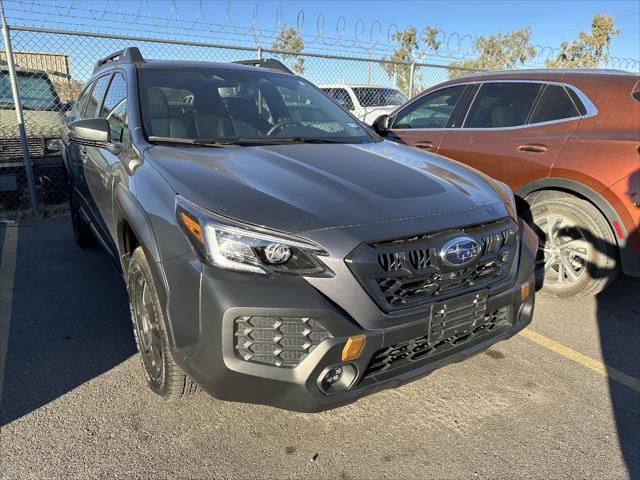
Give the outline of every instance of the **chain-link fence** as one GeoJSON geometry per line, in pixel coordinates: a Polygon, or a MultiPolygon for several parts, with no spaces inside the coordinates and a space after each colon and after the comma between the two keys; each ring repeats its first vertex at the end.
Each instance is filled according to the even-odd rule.
{"type": "Polygon", "coordinates": [[[389,111],[417,91],[445,80],[450,76],[446,66],[385,61],[372,58],[311,53],[298,53],[180,40],[170,40],[138,36],[80,32],[19,26],[7,28],[8,44],[2,43],[0,63],[0,219],[15,220],[28,215],[55,215],[67,212],[67,182],[60,149],[60,139],[63,133],[65,117],[85,82],[89,79],[96,61],[110,53],[135,44],[146,58],[193,60],[225,62],[262,57],[281,58],[299,73],[326,91],[362,120],[370,124],[378,116],[389,111]],[[13,57],[15,83],[18,91],[30,161],[25,158],[16,114],[11,71],[7,56],[10,51],[13,57]],[[29,182],[29,162],[33,175],[29,182]]]}

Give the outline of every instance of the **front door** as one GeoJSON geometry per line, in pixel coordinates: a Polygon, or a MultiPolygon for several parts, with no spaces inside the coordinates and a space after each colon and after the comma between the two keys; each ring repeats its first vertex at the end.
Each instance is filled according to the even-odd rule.
{"type": "Polygon", "coordinates": [[[450,121],[453,117],[453,113],[467,85],[456,85],[431,92],[417,98],[409,103],[390,119],[390,138],[426,151],[437,152],[441,142],[446,135],[447,129],[452,127],[450,121]]]}

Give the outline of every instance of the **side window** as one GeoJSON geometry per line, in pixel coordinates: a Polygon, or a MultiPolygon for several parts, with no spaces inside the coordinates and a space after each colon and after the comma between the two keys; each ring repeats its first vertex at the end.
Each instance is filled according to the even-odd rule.
{"type": "Polygon", "coordinates": [[[110,85],[101,108],[99,117],[107,119],[110,126],[110,135],[111,141],[124,143],[128,142],[129,136],[127,125],[127,93],[126,80],[120,73],[116,73],[110,85]]]}
{"type": "Polygon", "coordinates": [[[348,110],[354,110],[354,106],[351,98],[349,94],[346,89],[340,88],[336,88],[331,95],[338,103],[348,110]]]}
{"type": "Polygon", "coordinates": [[[465,121],[463,128],[498,128],[525,125],[542,85],[537,83],[523,83],[506,82],[502,83],[482,83],[465,121]]]}
{"type": "Polygon", "coordinates": [[[101,102],[105,91],[109,82],[110,75],[106,75],[99,78],[95,83],[92,89],[91,94],[81,114],[82,118],[91,118],[95,117],[98,106],[101,102]]]}
{"type": "Polygon", "coordinates": [[[439,128],[445,128],[450,117],[461,95],[465,88],[465,85],[458,85],[436,91],[424,96],[411,104],[404,110],[399,113],[394,120],[392,127],[394,129],[439,128]]]}
{"type": "Polygon", "coordinates": [[[93,86],[93,83],[86,88],[86,89],[80,97],[77,102],[77,110],[76,110],[80,115],[81,118],[84,117],[85,109],[87,105],[88,100],[90,97],[93,86]]]}
{"type": "Polygon", "coordinates": [[[581,116],[582,115],[586,115],[587,111],[587,110],[584,104],[577,94],[572,88],[568,87],[567,86],[566,90],[573,101],[574,104],[577,108],[581,116]]]}
{"type": "Polygon", "coordinates": [[[560,85],[547,85],[544,90],[536,106],[529,123],[537,123],[550,121],[570,118],[579,116],[579,113],[564,87],[560,85]]]}

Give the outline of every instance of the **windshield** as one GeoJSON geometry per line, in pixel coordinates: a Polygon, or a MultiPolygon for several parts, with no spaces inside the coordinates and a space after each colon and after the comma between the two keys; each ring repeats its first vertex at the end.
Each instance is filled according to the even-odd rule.
{"type": "MultiPolygon", "coordinates": [[[[40,76],[23,72],[17,72],[17,81],[22,107],[25,110],[47,110],[52,111],[60,109],[59,99],[49,80],[46,76],[40,76]]],[[[0,108],[13,108],[13,101],[9,73],[3,70],[0,74],[0,108]]],[[[46,75],[42,73],[39,75],[46,75]]]]}
{"type": "Polygon", "coordinates": [[[143,121],[146,133],[151,139],[196,139],[201,143],[244,141],[250,140],[256,143],[276,143],[310,141],[321,142],[358,143],[371,142],[374,136],[313,85],[299,77],[275,73],[264,69],[248,70],[212,68],[176,68],[150,68],[141,70],[141,92],[143,121]]]}
{"type": "Polygon", "coordinates": [[[398,106],[407,100],[405,96],[397,90],[389,88],[355,87],[353,91],[362,107],[398,106]]]}

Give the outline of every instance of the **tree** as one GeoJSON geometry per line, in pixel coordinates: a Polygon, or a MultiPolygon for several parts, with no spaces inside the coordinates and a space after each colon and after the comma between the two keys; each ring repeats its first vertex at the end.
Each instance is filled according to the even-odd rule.
{"type": "MultiPolygon", "coordinates": [[[[410,27],[401,32],[395,32],[392,38],[394,41],[399,42],[399,46],[394,50],[390,57],[383,57],[383,62],[385,60],[403,63],[383,63],[382,65],[388,76],[395,79],[396,87],[408,96],[413,92],[409,92],[409,88],[411,84],[411,63],[416,61],[426,54],[429,50],[433,51],[438,50],[441,44],[437,39],[437,35],[441,31],[433,27],[426,27],[423,31],[422,41],[426,47],[427,50],[422,49],[418,42],[418,34],[415,27],[410,27]]],[[[414,90],[418,89],[421,82],[419,72],[414,71],[414,90]]]]}
{"type": "Polygon", "coordinates": [[[512,69],[524,64],[535,56],[537,50],[530,44],[531,28],[524,28],[504,34],[498,33],[487,37],[479,36],[474,39],[474,49],[478,54],[478,58],[455,61],[449,64],[449,78],[455,78],[469,73],[466,69],[489,70],[497,70],[512,69]]]}
{"type": "Polygon", "coordinates": [[[545,64],[547,68],[596,68],[602,64],[606,64],[609,58],[610,46],[612,38],[619,34],[619,30],[614,26],[614,21],[613,17],[597,13],[592,17],[591,33],[580,32],[577,38],[570,43],[566,41],[562,42],[560,48],[560,52],[555,59],[548,59],[545,64]]]}
{"type": "Polygon", "coordinates": [[[286,61],[289,60],[292,69],[296,74],[301,75],[305,72],[304,59],[299,55],[304,49],[304,42],[302,37],[297,30],[291,27],[289,28],[282,27],[272,43],[272,49],[287,52],[279,55],[286,61]]]}

